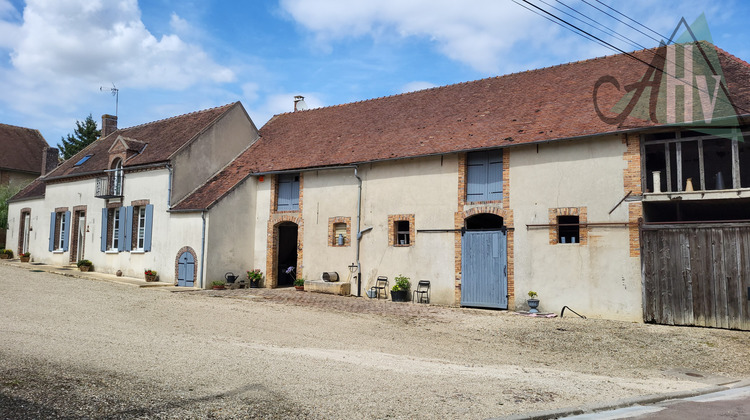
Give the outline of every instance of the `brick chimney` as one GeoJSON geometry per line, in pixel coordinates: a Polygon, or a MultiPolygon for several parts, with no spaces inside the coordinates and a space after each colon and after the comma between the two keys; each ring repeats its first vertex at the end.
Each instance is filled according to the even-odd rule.
{"type": "Polygon", "coordinates": [[[117,130],[117,116],[113,116],[105,113],[102,117],[102,121],[101,138],[105,137],[117,130]]]}
{"type": "Polygon", "coordinates": [[[43,149],[42,164],[41,171],[41,175],[45,175],[54,170],[58,166],[59,162],[59,149],[47,147],[43,149]]]}

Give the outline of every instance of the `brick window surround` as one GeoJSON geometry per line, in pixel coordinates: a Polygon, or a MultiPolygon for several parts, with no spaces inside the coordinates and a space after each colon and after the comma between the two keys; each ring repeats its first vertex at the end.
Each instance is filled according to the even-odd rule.
{"type": "MultiPolygon", "coordinates": [[[[20,212],[21,214],[19,225],[19,230],[18,245],[17,254],[20,255],[23,251],[23,247],[24,231],[26,227],[25,225],[26,215],[29,215],[29,224],[31,221],[31,208],[22,208],[20,212]]],[[[29,236],[31,236],[31,232],[30,230],[29,236]]],[[[31,231],[31,226],[30,229],[31,231]]],[[[30,242],[30,237],[29,240],[30,242]]]]}
{"type": "Polygon", "coordinates": [[[407,247],[414,246],[416,238],[415,231],[415,214],[402,214],[398,215],[388,215],[388,227],[389,245],[395,247],[407,247]],[[396,229],[399,221],[409,221],[409,244],[399,244],[397,240],[397,234],[396,229]]]}
{"type": "Polygon", "coordinates": [[[328,246],[335,247],[349,247],[351,244],[351,217],[345,217],[339,216],[337,217],[330,217],[328,221],[328,246]],[[345,228],[344,241],[343,245],[338,245],[338,240],[335,229],[337,224],[345,224],[345,228]]]}
{"type": "MultiPolygon", "coordinates": [[[[549,244],[552,245],[558,244],[559,233],[557,224],[558,222],[558,216],[579,216],[579,224],[585,224],[587,221],[587,207],[565,207],[563,208],[553,208],[549,209],[549,221],[550,225],[549,232],[549,244]]],[[[575,244],[583,245],[587,245],[588,227],[584,226],[580,226],[579,231],[579,242],[575,244]]]]}
{"type": "Polygon", "coordinates": [[[83,216],[85,221],[86,216],[87,206],[85,205],[73,206],[71,226],[69,237],[70,244],[69,248],[70,252],[69,258],[69,262],[76,262],[76,258],[78,254],[78,247],[82,247],[82,253],[85,253],[85,243],[78,244],[79,217],[83,216]]]}

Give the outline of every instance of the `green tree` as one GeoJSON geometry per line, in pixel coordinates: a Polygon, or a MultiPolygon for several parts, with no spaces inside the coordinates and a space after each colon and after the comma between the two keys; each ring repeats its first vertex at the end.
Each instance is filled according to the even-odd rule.
{"type": "Polygon", "coordinates": [[[96,140],[101,136],[101,129],[100,131],[90,113],[89,116],[83,121],[85,122],[76,121],[76,128],[73,134],[68,134],[67,138],[63,137],[60,149],[60,154],[65,161],[77,153],[96,140]]]}

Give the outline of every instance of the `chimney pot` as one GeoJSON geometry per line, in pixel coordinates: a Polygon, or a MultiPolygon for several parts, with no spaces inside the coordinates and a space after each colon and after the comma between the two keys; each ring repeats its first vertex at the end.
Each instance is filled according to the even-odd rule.
{"type": "Polygon", "coordinates": [[[117,118],[119,117],[107,114],[103,114],[102,117],[102,121],[101,138],[105,137],[111,134],[117,130],[117,118]]]}
{"type": "Polygon", "coordinates": [[[306,110],[307,106],[304,100],[304,96],[298,95],[294,97],[294,110],[295,112],[299,110],[306,110]]]}

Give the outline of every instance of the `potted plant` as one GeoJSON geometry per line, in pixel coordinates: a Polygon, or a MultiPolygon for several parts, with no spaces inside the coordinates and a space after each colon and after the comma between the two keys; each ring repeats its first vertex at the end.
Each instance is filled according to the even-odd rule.
{"type": "Polygon", "coordinates": [[[259,287],[259,283],[262,279],[262,271],[259,269],[253,269],[255,270],[247,271],[247,277],[250,282],[250,287],[253,288],[257,288],[259,287]]]}
{"type": "Polygon", "coordinates": [[[538,308],[539,303],[539,299],[535,298],[537,297],[537,293],[534,291],[529,291],[528,294],[529,298],[527,301],[527,303],[529,307],[530,308],[529,313],[538,313],[537,306],[538,308]]]}
{"type": "Polygon", "coordinates": [[[215,290],[221,290],[225,289],[225,285],[226,285],[225,281],[221,280],[217,280],[212,282],[212,289],[215,290]]]}
{"type": "Polygon", "coordinates": [[[77,262],[77,265],[80,271],[85,272],[91,271],[90,270],[92,266],[93,265],[91,261],[86,259],[82,259],[77,262]]]}
{"type": "Polygon", "coordinates": [[[21,262],[29,262],[30,260],[30,256],[31,256],[30,252],[25,252],[20,255],[20,258],[21,262]]]}
{"type": "Polygon", "coordinates": [[[409,277],[401,275],[394,277],[395,283],[391,290],[391,296],[393,302],[407,302],[408,300],[410,285],[409,277]]]}
{"type": "Polygon", "coordinates": [[[13,251],[9,249],[0,249],[0,259],[11,259],[13,256],[13,251]]]}
{"type": "Polygon", "coordinates": [[[299,278],[294,281],[294,285],[295,289],[299,291],[303,291],[305,282],[304,278],[299,278]]]}
{"type": "Polygon", "coordinates": [[[148,269],[144,271],[145,276],[145,280],[148,282],[156,282],[157,280],[157,271],[149,269],[148,269]]]}

